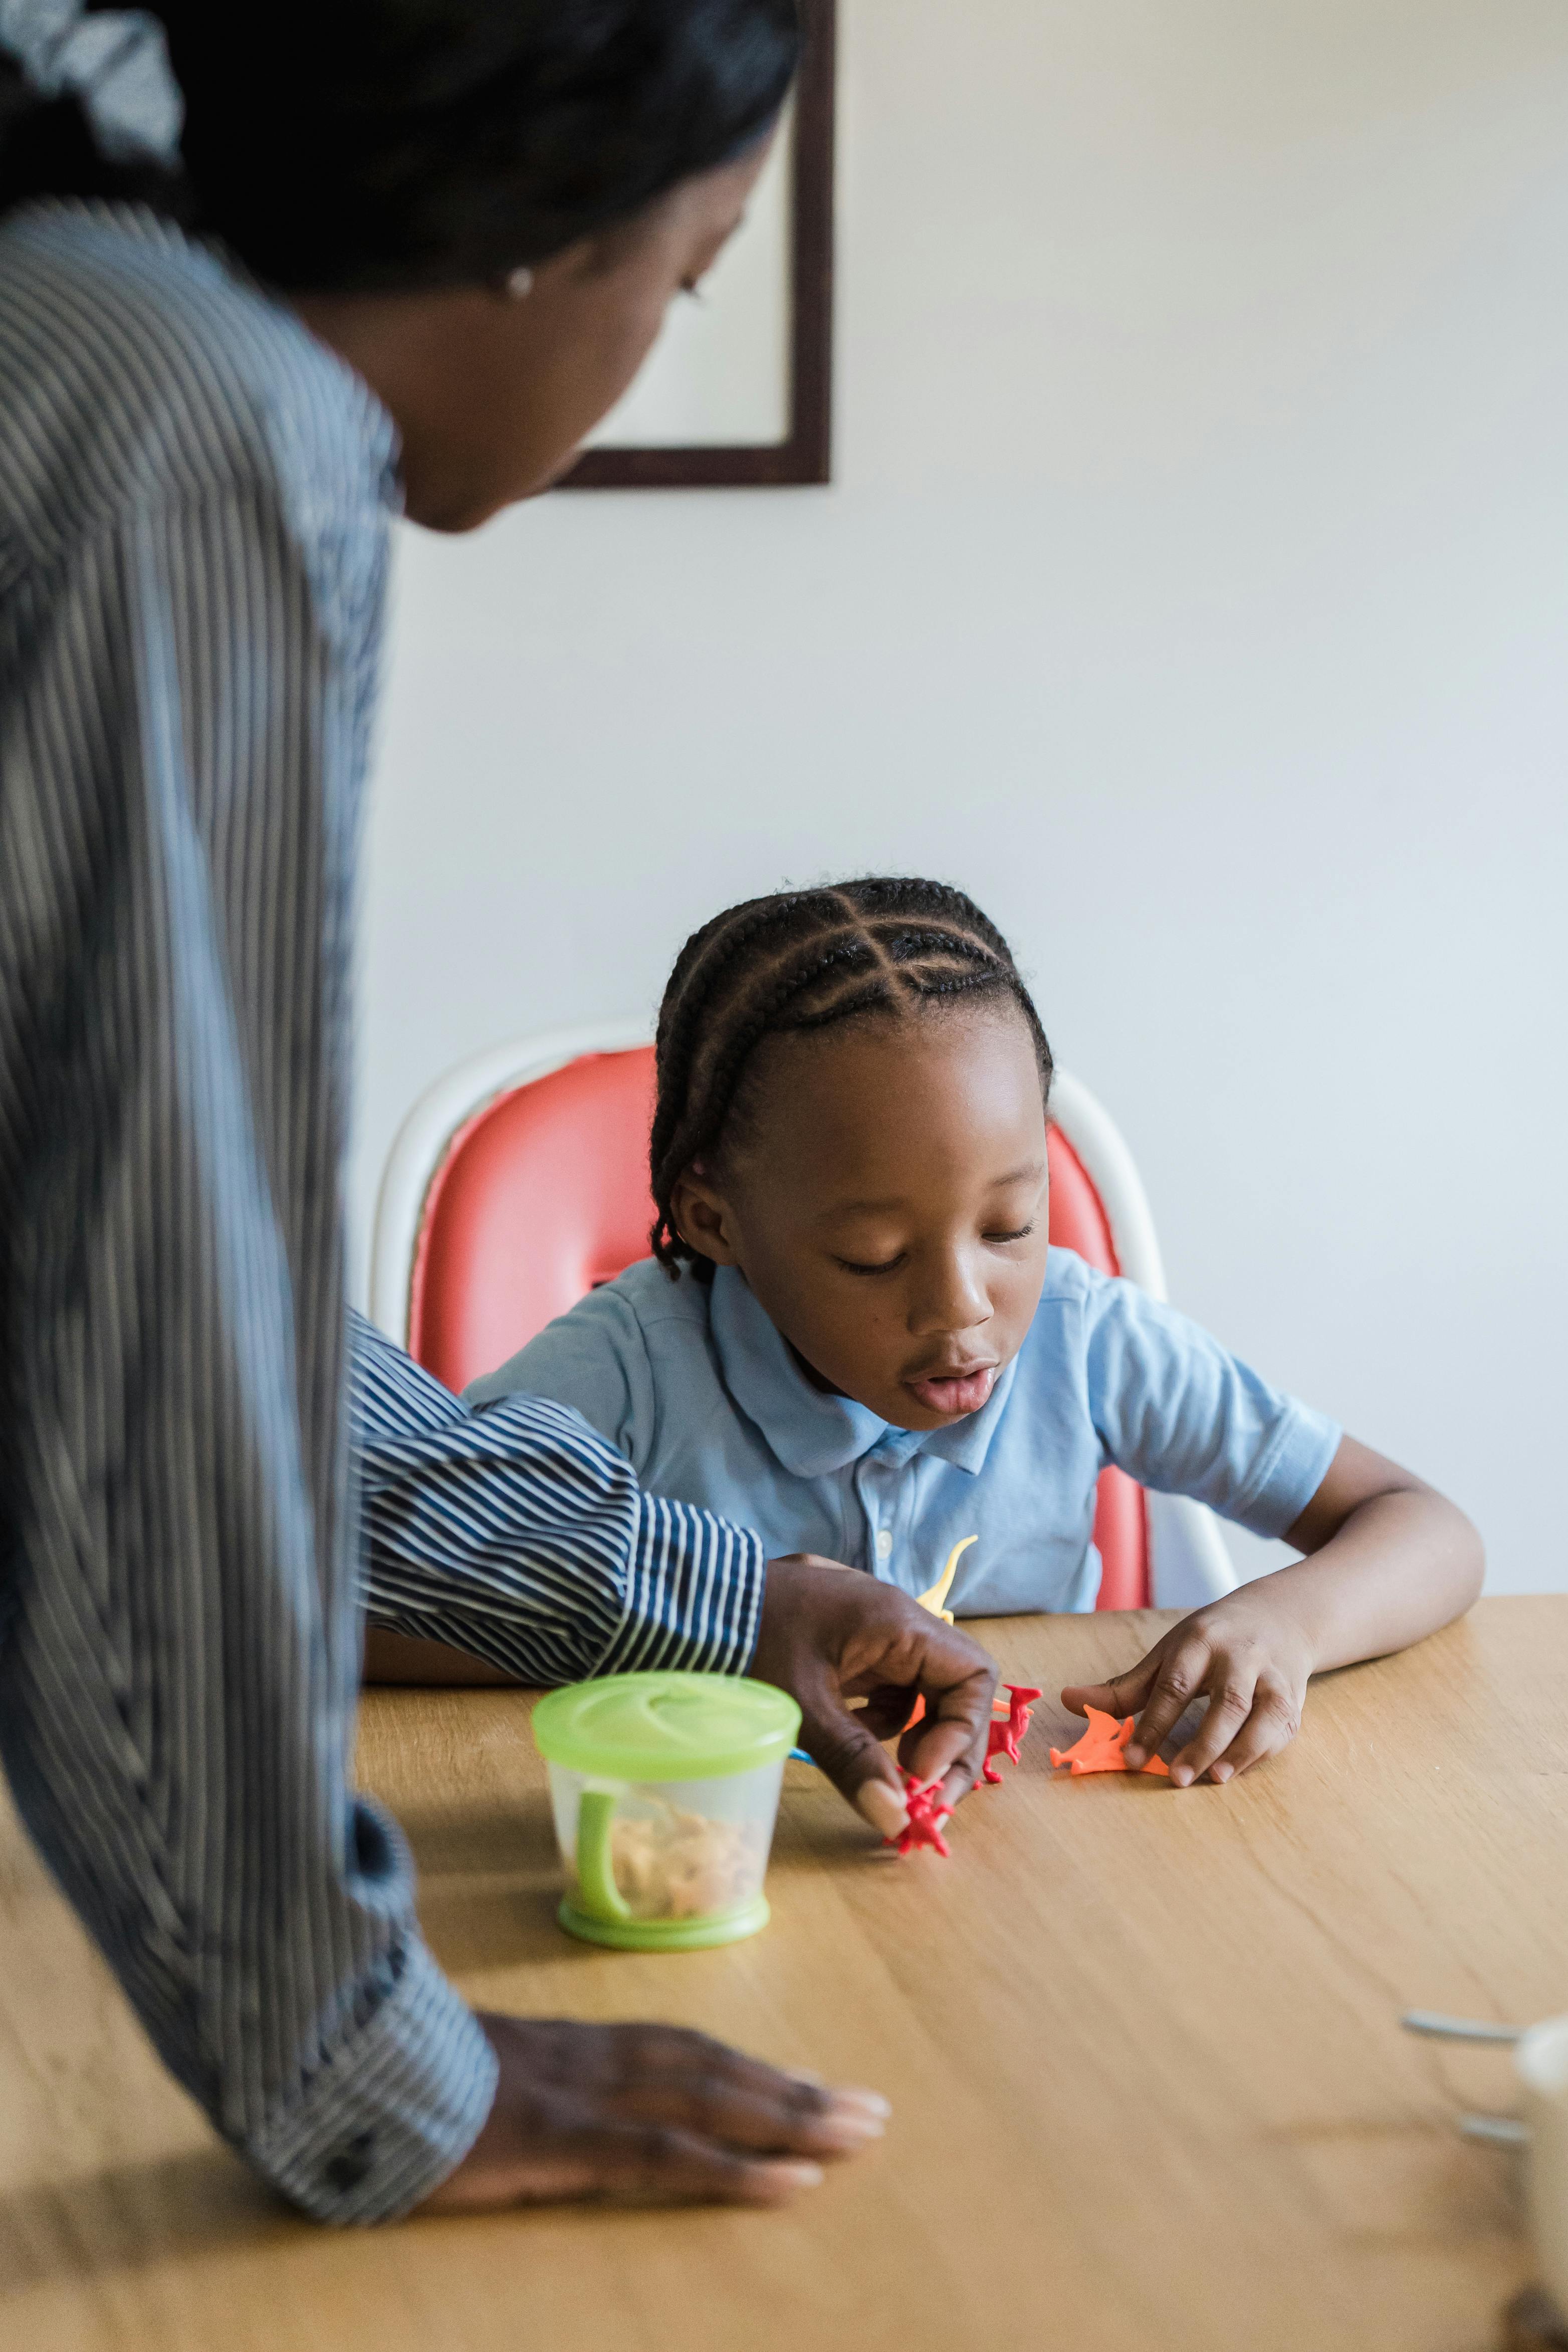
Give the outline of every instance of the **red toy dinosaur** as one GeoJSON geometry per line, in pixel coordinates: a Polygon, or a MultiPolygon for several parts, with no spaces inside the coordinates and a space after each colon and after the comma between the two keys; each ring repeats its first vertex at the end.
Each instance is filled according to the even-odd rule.
{"type": "MultiPolygon", "coordinates": [[[[1113,1717],[1091,1706],[1085,1708],[1089,1727],[1073,1746],[1064,1750],[1051,1749],[1052,1767],[1069,1766],[1073,1776],[1104,1772],[1127,1772],[1124,1751],[1131,1739],[1134,1719],[1131,1715],[1121,1723],[1113,1717]]],[[[1145,1773],[1167,1776],[1169,1768],[1157,1755],[1151,1757],[1139,1769],[1145,1773]]]]}
{"type": "Polygon", "coordinates": [[[988,1731],[987,1758],[983,1769],[983,1776],[988,1784],[999,1785],[1002,1775],[992,1768],[991,1758],[1000,1753],[1015,1763],[1019,1762],[1019,1745],[1029,1727],[1032,1704],[1043,1695],[1037,1687],[1009,1685],[1004,1685],[1009,1694],[1009,1714],[1006,1722],[992,1722],[988,1731]]]}
{"type": "MultiPolygon", "coordinates": [[[[900,1856],[907,1855],[917,1845],[929,1845],[946,1859],[951,1852],[941,1833],[941,1826],[954,1809],[940,1798],[936,1789],[922,1787],[913,1773],[901,1766],[909,1818],[907,1828],[895,1839],[883,1840],[885,1843],[895,1844],[900,1856]]],[[[988,1783],[998,1784],[1002,1776],[991,1767],[990,1757],[1001,1752],[1016,1764],[1019,1759],[1019,1745],[1029,1727],[1032,1704],[1043,1695],[1037,1687],[1004,1685],[1009,1695],[1008,1719],[991,1723],[983,1776],[988,1783]]]]}
{"type": "Polygon", "coordinates": [[[884,1839],[884,1843],[895,1845],[901,1857],[908,1855],[918,1844],[929,1845],[945,1858],[950,1858],[950,1850],[941,1833],[941,1826],[954,1809],[942,1799],[938,1786],[925,1787],[906,1769],[900,1768],[904,1785],[909,1826],[895,1839],[884,1839]]]}

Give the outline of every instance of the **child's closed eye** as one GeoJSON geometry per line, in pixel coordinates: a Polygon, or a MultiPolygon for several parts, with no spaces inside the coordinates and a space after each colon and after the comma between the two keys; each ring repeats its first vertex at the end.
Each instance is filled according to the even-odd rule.
{"type": "MultiPolygon", "coordinates": [[[[853,1276],[870,1277],[892,1273],[905,1262],[905,1253],[902,1252],[884,1261],[875,1262],[855,1261],[837,1255],[834,1262],[844,1271],[853,1276]]],[[[1036,1228],[1032,1221],[1019,1228],[1002,1232],[989,1232],[981,1236],[988,1245],[995,1246],[1018,1244],[1030,1237],[1036,1228]]]]}

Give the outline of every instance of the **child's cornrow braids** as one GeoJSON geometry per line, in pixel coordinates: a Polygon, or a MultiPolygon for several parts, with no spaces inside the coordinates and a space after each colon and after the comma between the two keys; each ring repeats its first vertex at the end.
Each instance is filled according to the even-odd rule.
{"type": "Polygon", "coordinates": [[[661,1007],[656,1043],[657,1096],[650,1142],[652,1186],[657,1214],[652,1235],[653,1253],[674,1278],[683,1260],[706,1280],[711,1265],[687,1245],[673,1223],[674,1186],[694,1161],[716,1156],[737,1103],[752,1055],[766,1035],[821,1029],[861,1014],[913,1013],[920,1004],[1007,993],[1028,1023],[1046,1090],[1053,1069],[1049,1045],[1005,939],[965,894],[947,885],[915,878],[876,877],[809,891],[775,894],[727,909],[689,938],[677,960],[661,1007]]]}

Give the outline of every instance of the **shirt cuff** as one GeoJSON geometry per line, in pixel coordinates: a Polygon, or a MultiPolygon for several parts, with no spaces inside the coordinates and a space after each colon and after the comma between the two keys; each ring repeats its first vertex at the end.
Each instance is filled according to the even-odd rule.
{"type": "Polygon", "coordinates": [[[644,1493],[641,1496],[621,1623],[592,1671],[597,1675],[638,1670],[672,1669],[743,1674],[756,1645],[766,1573],[764,1545],[756,1534],[694,1507],[644,1493]]]}
{"type": "Polygon", "coordinates": [[[451,2173],[476,2139],[494,2101],[498,2062],[477,2021],[420,1942],[412,1940],[345,2001],[361,2019],[323,2050],[302,2092],[243,2147],[247,2159],[281,2194],[319,2221],[341,2225],[393,2220],[417,2204],[451,2173]]]}

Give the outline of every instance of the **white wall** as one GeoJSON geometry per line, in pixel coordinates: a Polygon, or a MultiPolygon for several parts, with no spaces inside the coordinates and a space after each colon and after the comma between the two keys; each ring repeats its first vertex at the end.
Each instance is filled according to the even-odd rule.
{"type": "Polygon", "coordinates": [[[679,940],[723,902],[790,880],[872,867],[930,871],[965,883],[1015,940],[1061,1058],[1103,1093],[1144,1162],[1178,1298],[1265,1369],[1454,1492],[1483,1526],[1499,1589],[1568,1585],[1560,1486],[1568,1138],[1563,944],[1568,804],[1568,8],[1562,0],[843,0],[837,482],[827,491],[555,496],[464,542],[407,537],[371,840],[356,1212],[362,1231],[387,1142],[410,1099],[456,1057],[531,1025],[652,1009],[679,940]]]}

